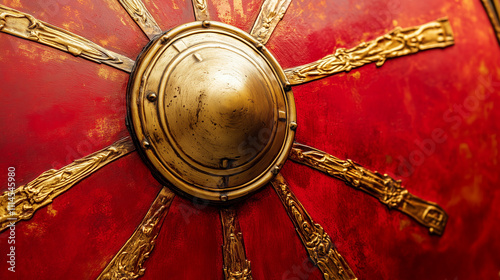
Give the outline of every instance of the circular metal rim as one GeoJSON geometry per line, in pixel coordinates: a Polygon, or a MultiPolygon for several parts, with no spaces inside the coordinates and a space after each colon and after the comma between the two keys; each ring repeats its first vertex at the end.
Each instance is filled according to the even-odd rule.
{"type": "Polygon", "coordinates": [[[265,46],[247,33],[235,27],[219,22],[199,21],[181,25],[166,32],[150,41],[139,55],[131,73],[127,89],[127,116],[126,123],[139,154],[154,176],[160,183],[171,186],[181,194],[209,201],[217,204],[237,201],[253,193],[267,184],[279,171],[287,159],[294,142],[296,123],[296,109],[292,90],[283,70],[277,61],[265,46]],[[232,34],[247,42],[266,59],[280,84],[287,109],[286,127],[287,131],[282,147],[272,164],[267,167],[260,175],[246,183],[244,187],[229,189],[222,189],[215,191],[207,190],[187,183],[166,169],[161,162],[151,160],[147,153],[152,153],[148,148],[149,143],[138,123],[133,121],[140,114],[139,101],[133,102],[136,97],[132,89],[139,88],[142,84],[142,76],[149,66],[142,63],[148,53],[156,53],[179,35],[193,29],[209,29],[213,27],[232,34]]]}

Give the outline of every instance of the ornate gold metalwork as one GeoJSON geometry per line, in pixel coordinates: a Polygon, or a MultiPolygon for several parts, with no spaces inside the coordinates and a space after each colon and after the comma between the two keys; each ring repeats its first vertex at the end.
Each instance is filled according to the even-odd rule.
{"type": "Polygon", "coordinates": [[[247,260],[245,250],[242,233],[241,232],[235,209],[231,207],[232,208],[222,208],[220,211],[220,216],[223,229],[223,240],[224,274],[226,280],[252,280],[250,261],[247,260]]]}
{"type": "Polygon", "coordinates": [[[12,223],[16,223],[22,220],[29,220],[37,210],[51,203],[53,199],[60,195],[90,175],[109,163],[117,159],[122,157],[135,150],[133,143],[129,137],[127,137],[114,143],[110,146],[80,159],[76,160],[72,163],[58,170],[53,169],[46,171],[32,181],[25,185],[18,187],[14,192],[15,202],[9,201],[9,191],[6,191],[0,199],[0,231],[4,230],[12,223]]]}
{"type": "Polygon", "coordinates": [[[350,280],[357,279],[347,263],[334,247],[330,237],[319,224],[315,223],[307,212],[289,188],[287,183],[281,174],[278,174],[272,182],[272,185],[277,193],[294,225],[296,230],[310,257],[313,262],[321,271],[326,279],[350,280]]]}
{"type": "Polygon", "coordinates": [[[500,4],[499,0],[481,0],[483,5],[485,8],[493,27],[496,36],[499,43],[500,43],[500,4]]]}
{"type": "Polygon", "coordinates": [[[254,37],[263,44],[266,44],[273,32],[276,27],[283,17],[289,6],[292,0],[265,0],[261,7],[260,13],[259,14],[250,33],[254,37]]]}
{"type": "Polygon", "coordinates": [[[147,9],[143,2],[140,0],[119,0],[120,3],[132,18],[147,36],[149,39],[153,39],[157,35],[162,33],[161,29],[158,25],[153,17],[147,9]]]}
{"type": "Polygon", "coordinates": [[[413,27],[402,29],[400,26],[389,33],[369,42],[364,42],[357,46],[351,49],[338,48],[335,53],[315,62],[301,66],[285,70],[289,82],[293,85],[297,85],[326,77],[337,73],[349,71],[369,63],[374,63],[378,66],[382,66],[388,58],[393,58],[411,54],[421,51],[434,48],[444,48],[454,44],[454,39],[450,23],[446,17],[420,26],[413,27]]]}
{"type": "Polygon", "coordinates": [[[0,5],[0,31],[6,33],[43,44],[52,47],[92,61],[98,63],[103,63],[116,68],[130,73],[135,62],[129,58],[106,49],[82,37],[39,20],[28,14],[0,5]]]}
{"type": "Polygon", "coordinates": [[[139,57],[138,63],[134,69],[128,91],[128,109],[129,127],[135,141],[146,162],[160,181],[165,184],[170,183],[182,191],[192,196],[220,203],[243,197],[266,185],[283,165],[293,144],[296,116],[293,94],[290,88],[286,86],[286,78],[280,66],[268,51],[250,35],[223,23],[197,21],[173,29],[150,44],[139,57]]]}
{"type": "Polygon", "coordinates": [[[194,10],[195,18],[198,21],[210,20],[209,12],[208,11],[207,0],[192,0],[193,10],[194,10]]]}
{"type": "Polygon", "coordinates": [[[405,188],[401,187],[401,180],[395,180],[386,174],[383,175],[377,172],[370,171],[360,166],[349,159],[345,161],[337,158],[324,152],[301,144],[295,143],[289,158],[294,161],[308,166],[323,172],[335,178],[343,181],[350,186],[363,191],[379,199],[380,202],[386,205],[391,209],[396,209],[408,215],[424,226],[429,228],[430,233],[442,235],[447,222],[448,216],[444,210],[438,205],[434,203],[426,201],[409,193],[405,188]]]}
{"type": "Polygon", "coordinates": [[[152,204],[145,217],[130,238],[101,273],[97,279],[100,280],[117,280],[136,279],[144,275],[145,271],[144,264],[149,257],[155,245],[155,241],[160,231],[163,222],[168,213],[170,205],[175,196],[167,187],[163,187],[157,197],[152,204]]]}
{"type": "MultiPolygon", "coordinates": [[[[128,119],[131,123],[134,139],[148,160],[148,164],[154,173],[190,195],[213,201],[225,201],[243,197],[269,182],[279,171],[293,145],[294,131],[297,126],[295,119],[295,107],[290,86],[311,81],[374,62],[380,66],[388,59],[432,48],[443,48],[454,44],[451,26],[445,18],[417,27],[403,29],[398,28],[388,34],[348,50],[342,49],[316,62],[284,71],[264,46],[289,6],[291,0],[265,0],[251,32],[252,36],[224,24],[210,23],[206,0],[192,0],[195,17],[201,22],[183,25],[156,39],[141,56],[131,79],[128,119]],[[171,131],[171,135],[161,135],[159,131],[171,131]]],[[[296,143],[291,155],[293,160],[322,171],[372,195],[391,208],[395,208],[411,216],[437,234],[442,234],[447,218],[446,213],[437,205],[415,197],[389,176],[371,172],[348,160],[342,161],[322,152],[296,143]]],[[[9,193],[5,192],[0,201],[0,230],[4,230],[10,223],[31,218],[35,211],[48,204],[55,198],[106,164],[135,150],[133,143],[127,138],[58,170],[48,170],[31,182],[15,190],[16,201],[12,204],[8,202],[9,193]]],[[[104,63],[127,72],[132,72],[134,60],[107,50],[86,39],[36,19],[32,16],[0,5],[0,31],[49,46],[98,63],[104,63]]],[[[355,275],[333,245],[330,237],[319,224],[315,223],[289,188],[283,177],[279,173],[272,183],[312,261],[319,267],[326,279],[356,279],[355,275]]],[[[102,272],[98,279],[136,279],[145,273],[144,263],[151,252],[175,194],[164,187],[131,237],[102,272]]],[[[251,279],[250,262],[246,259],[242,237],[234,208],[220,210],[224,236],[224,272],[226,279],[251,279]]],[[[150,39],[162,32],[140,0],[118,0],[150,39]]],[[[498,0],[490,0],[489,4],[496,7],[493,13],[498,23],[498,0]]]]}

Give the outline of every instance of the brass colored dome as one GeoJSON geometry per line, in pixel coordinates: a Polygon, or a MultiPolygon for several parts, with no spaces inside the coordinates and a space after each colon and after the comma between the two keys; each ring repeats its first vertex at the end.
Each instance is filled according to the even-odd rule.
{"type": "Polygon", "coordinates": [[[129,84],[128,95],[128,123],[136,144],[153,173],[160,181],[171,184],[188,195],[216,202],[233,200],[251,193],[269,182],[285,161],[293,143],[296,117],[293,96],[282,69],[265,47],[254,38],[240,30],[226,24],[204,21],[179,26],[153,40],[138,58],[129,84]]]}

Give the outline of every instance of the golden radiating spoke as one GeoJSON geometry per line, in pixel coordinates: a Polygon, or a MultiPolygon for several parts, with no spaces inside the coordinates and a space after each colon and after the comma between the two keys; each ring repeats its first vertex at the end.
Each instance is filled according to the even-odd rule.
{"type": "Polygon", "coordinates": [[[210,18],[208,10],[207,1],[208,0],[192,0],[192,2],[195,18],[198,21],[209,20],[210,18]]]}
{"type": "Polygon", "coordinates": [[[385,174],[383,175],[377,172],[373,172],[362,167],[350,160],[341,160],[324,152],[298,143],[294,143],[289,159],[308,166],[323,172],[330,176],[343,181],[350,186],[363,191],[379,199],[380,202],[386,205],[391,209],[396,209],[404,213],[413,218],[421,224],[429,229],[430,233],[442,235],[447,222],[448,216],[444,210],[438,205],[434,203],[426,201],[409,193],[405,188],[401,187],[401,180],[397,181],[385,174]]]}
{"type": "Polygon", "coordinates": [[[130,238],[124,245],[102,272],[97,279],[100,280],[109,280],[114,279],[119,280],[132,279],[136,279],[144,275],[145,271],[144,265],[155,245],[155,241],[159,233],[164,220],[168,213],[170,205],[175,196],[167,187],[163,187],[151,206],[145,217],[130,238]]]}
{"type": "Polygon", "coordinates": [[[250,33],[254,37],[263,44],[266,44],[278,24],[283,17],[290,4],[292,0],[265,0],[261,7],[260,13],[259,14],[250,33]]]}
{"type": "Polygon", "coordinates": [[[403,29],[398,27],[387,34],[368,42],[364,42],[351,49],[347,49],[341,48],[336,50],[335,54],[329,55],[315,62],[297,67],[285,70],[289,82],[293,85],[297,85],[323,78],[341,72],[346,72],[369,63],[374,63],[378,66],[382,66],[387,58],[393,58],[411,54],[428,49],[439,48],[444,48],[454,44],[454,39],[450,23],[446,17],[423,25],[403,29]]]}
{"type": "Polygon", "coordinates": [[[247,260],[244,246],[243,237],[240,228],[235,209],[231,207],[229,208],[222,208],[220,211],[220,217],[223,229],[223,240],[224,274],[226,280],[252,280],[250,262],[247,260]]]}
{"type": "Polygon", "coordinates": [[[149,39],[153,39],[157,35],[162,33],[161,29],[158,25],[153,17],[147,9],[144,4],[141,0],[118,0],[123,7],[142,30],[149,39]]]}
{"type": "Polygon", "coordinates": [[[130,73],[135,62],[129,58],[106,49],[80,36],[70,33],[70,32],[41,21],[28,14],[0,5],[0,31],[49,46],[98,63],[103,63],[112,66],[116,68],[130,73]]]}
{"type": "Polygon", "coordinates": [[[500,1],[498,0],[481,0],[485,8],[491,22],[497,38],[499,43],[500,43],[500,1]]]}
{"type": "Polygon", "coordinates": [[[109,163],[122,157],[135,150],[134,144],[131,139],[127,137],[116,142],[110,146],[80,159],[76,160],[72,163],[58,170],[53,169],[46,171],[29,183],[11,191],[6,191],[0,198],[0,232],[20,221],[30,219],[37,210],[51,203],[53,199],[60,195],[90,175],[109,163]]]}
{"type": "Polygon", "coordinates": [[[294,225],[297,232],[308,253],[310,258],[323,274],[325,279],[348,280],[358,279],[356,277],[346,262],[333,245],[330,237],[319,224],[315,223],[299,201],[291,191],[287,183],[280,173],[279,173],[271,183],[277,193],[294,225]]]}

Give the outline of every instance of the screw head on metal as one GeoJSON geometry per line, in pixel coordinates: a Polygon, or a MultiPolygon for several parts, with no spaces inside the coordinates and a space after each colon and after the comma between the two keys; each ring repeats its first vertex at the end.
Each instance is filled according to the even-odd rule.
{"type": "Polygon", "coordinates": [[[291,122],[290,125],[290,129],[294,131],[296,130],[298,125],[297,124],[296,122],[291,122]]]}
{"type": "Polygon", "coordinates": [[[170,38],[169,37],[165,35],[166,36],[164,36],[160,39],[160,43],[162,44],[166,44],[169,40],[170,38]]]}
{"type": "Polygon", "coordinates": [[[279,166],[275,166],[274,168],[273,166],[272,172],[271,170],[272,174],[277,175],[279,173],[280,169],[280,167],[279,166]]]}
{"type": "Polygon", "coordinates": [[[145,138],[142,142],[142,144],[143,148],[148,149],[152,146],[151,145],[150,142],[146,139],[145,138]]]}
{"type": "Polygon", "coordinates": [[[152,102],[156,101],[157,97],[157,94],[153,92],[150,92],[149,94],[148,92],[147,99],[152,102]]]}

